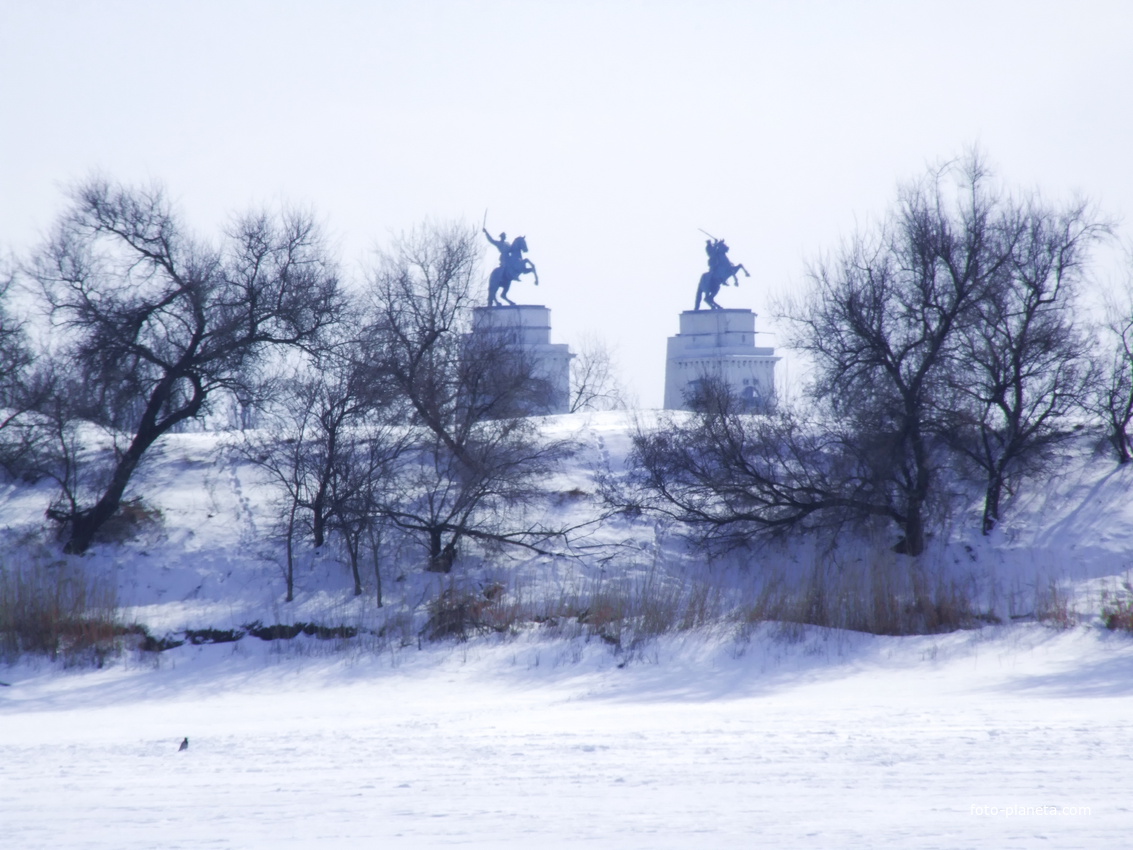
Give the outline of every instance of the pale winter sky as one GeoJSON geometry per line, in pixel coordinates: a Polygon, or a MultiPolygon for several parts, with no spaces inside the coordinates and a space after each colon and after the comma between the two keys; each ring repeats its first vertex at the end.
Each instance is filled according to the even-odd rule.
{"type": "MultiPolygon", "coordinates": [[[[706,264],[702,228],[728,240],[733,258],[753,274],[719,296],[723,306],[755,309],[765,344],[779,345],[771,300],[804,284],[807,263],[880,215],[892,203],[897,183],[977,143],[1008,183],[1058,198],[1082,191],[1115,216],[1133,214],[1133,4],[1124,0],[855,2],[495,2],[301,2],[234,0],[0,1],[0,251],[27,251],[61,210],[65,186],[96,172],[127,182],[161,180],[199,233],[214,234],[233,211],[280,201],[313,207],[337,240],[351,275],[366,262],[372,247],[426,219],[461,219],[526,237],[542,283],[513,285],[513,298],[552,309],[553,341],[577,345],[590,333],[615,346],[625,379],[644,407],[661,404],[665,348],[706,264]]],[[[496,254],[485,241],[485,275],[496,254]]],[[[778,378],[793,380],[787,359],[778,378]]]]}

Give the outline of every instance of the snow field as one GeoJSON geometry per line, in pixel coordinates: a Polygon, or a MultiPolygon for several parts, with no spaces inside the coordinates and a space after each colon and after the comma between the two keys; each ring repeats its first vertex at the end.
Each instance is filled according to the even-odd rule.
{"type": "Polygon", "coordinates": [[[156,670],[141,667],[69,674],[20,667],[0,698],[0,802],[6,846],[25,848],[258,848],[579,846],[642,848],[713,847],[1114,847],[1133,822],[1127,775],[1133,744],[1133,644],[1086,627],[1059,633],[1037,625],[931,638],[875,638],[813,629],[791,641],[765,627],[746,646],[723,640],[663,640],[636,662],[625,664],[605,646],[519,639],[443,646],[376,660],[271,656],[257,646],[180,648],[156,670]],[[191,747],[176,751],[185,734],[191,747]]]}

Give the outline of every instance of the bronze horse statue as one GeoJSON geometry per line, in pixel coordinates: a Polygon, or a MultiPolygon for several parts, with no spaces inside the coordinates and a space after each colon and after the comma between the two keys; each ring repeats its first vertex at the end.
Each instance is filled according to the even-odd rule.
{"type": "Polygon", "coordinates": [[[534,284],[538,286],[538,276],[534,264],[522,255],[529,249],[524,236],[518,236],[505,253],[501,253],[500,264],[490,273],[488,306],[502,306],[500,302],[515,306],[514,302],[506,297],[511,284],[519,279],[521,275],[530,273],[534,275],[534,284]]]}
{"type": "Polygon", "coordinates": [[[727,256],[729,248],[724,241],[709,239],[706,245],[706,251],[709,257],[709,270],[701,275],[696,295],[695,310],[700,310],[702,298],[711,309],[722,309],[714,300],[722,285],[728,285],[729,278],[738,286],[738,272],[742,270],[747,278],[751,275],[742,264],[733,264],[727,256]]]}

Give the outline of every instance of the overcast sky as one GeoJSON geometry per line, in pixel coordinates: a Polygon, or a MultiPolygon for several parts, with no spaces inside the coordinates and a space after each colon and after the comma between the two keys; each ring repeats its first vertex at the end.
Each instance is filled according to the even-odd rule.
{"type": "MultiPolygon", "coordinates": [[[[666,337],[677,332],[679,312],[692,307],[697,280],[706,266],[702,229],[724,238],[753,275],[719,297],[722,306],[755,309],[763,344],[778,345],[771,300],[805,283],[806,264],[885,212],[900,182],[977,143],[1007,183],[1058,198],[1081,191],[1117,217],[1133,211],[1133,1],[890,2],[442,2],[244,2],[240,0],[0,1],[0,250],[23,252],[35,244],[62,207],[65,186],[95,172],[127,182],[161,180],[197,231],[213,235],[232,212],[268,202],[314,207],[340,245],[345,269],[356,276],[374,246],[422,221],[460,219],[526,237],[541,280],[513,285],[514,300],[551,307],[554,341],[576,345],[594,333],[616,348],[624,377],[645,407],[661,404],[666,337]]],[[[485,275],[496,253],[485,241],[485,275]]]]}

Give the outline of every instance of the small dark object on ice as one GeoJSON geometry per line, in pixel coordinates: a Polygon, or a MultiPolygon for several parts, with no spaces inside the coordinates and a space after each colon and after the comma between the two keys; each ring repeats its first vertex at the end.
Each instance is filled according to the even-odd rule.
{"type": "Polygon", "coordinates": [[[179,747],[179,751],[187,750],[189,745],[187,736],[181,743],[179,747]]]}

